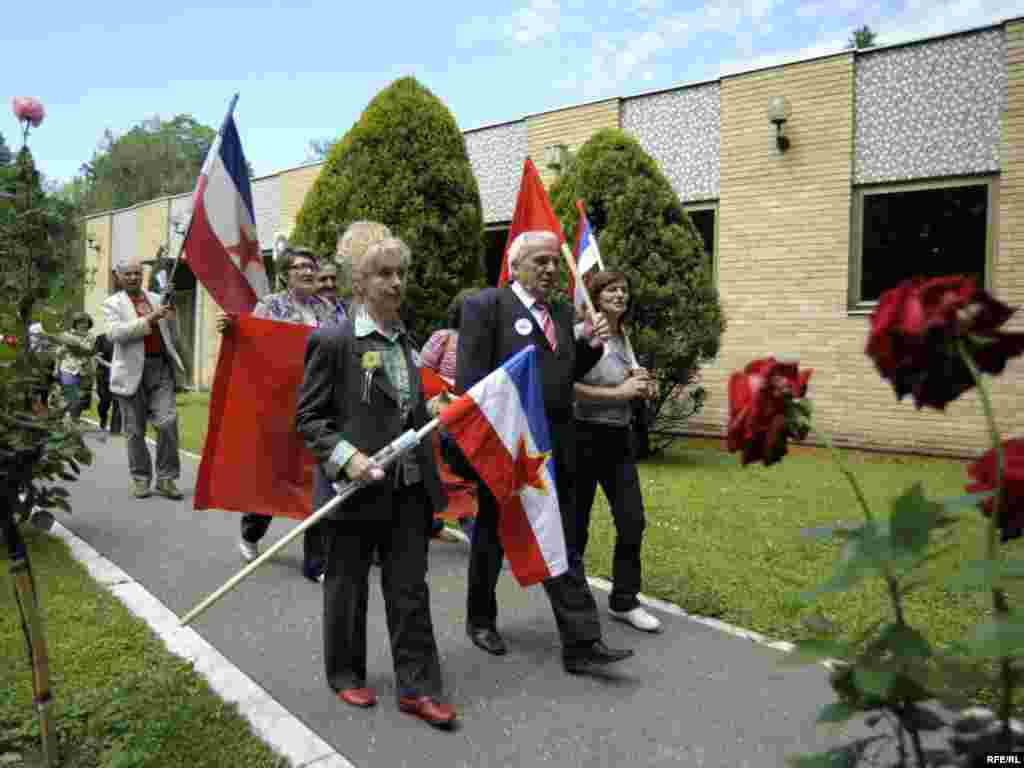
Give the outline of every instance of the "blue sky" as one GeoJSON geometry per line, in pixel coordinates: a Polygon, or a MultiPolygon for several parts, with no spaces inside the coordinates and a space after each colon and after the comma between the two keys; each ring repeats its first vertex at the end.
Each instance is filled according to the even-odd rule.
{"type": "Polygon", "coordinates": [[[8,105],[13,95],[35,96],[45,103],[48,118],[29,140],[40,168],[50,179],[69,180],[90,158],[106,128],[122,133],[149,116],[188,113],[207,125],[218,126],[233,92],[241,92],[236,117],[246,154],[258,176],[304,162],[309,139],[343,135],[377,91],[398,77],[413,74],[448,105],[463,130],[511,120],[550,109],[602,98],[633,95],[842,48],[853,29],[868,23],[884,44],[987,24],[1024,14],[1024,0],[902,0],[894,3],[869,0],[603,0],[501,0],[497,2],[390,3],[386,2],[218,2],[208,5],[102,0],[86,3],[37,0],[7,7],[0,42],[6,64],[0,130],[14,150],[20,146],[20,131],[8,105]]]}

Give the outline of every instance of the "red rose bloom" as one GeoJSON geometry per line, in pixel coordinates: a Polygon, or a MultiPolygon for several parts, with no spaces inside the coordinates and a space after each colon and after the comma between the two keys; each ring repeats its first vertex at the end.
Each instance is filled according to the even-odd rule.
{"type": "MultiPolygon", "coordinates": [[[[1000,504],[1000,519],[996,522],[1002,533],[1002,541],[1020,537],[1024,531],[1024,438],[1016,438],[1005,441],[1002,446],[1004,458],[1003,480],[1000,504]]],[[[992,448],[977,461],[968,467],[968,473],[975,482],[967,486],[967,491],[972,494],[996,489],[996,454],[992,448]]],[[[995,498],[990,498],[981,503],[985,516],[991,516],[995,498]]]]}
{"type": "Polygon", "coordinates": [[[926,405],[940,410],[974,385],[970,372],[958,353],[955,342],[962,338],[980,370],[990,374],[999,374],[1004,370],[1007,360],[1024,352],[1024,333],[1006,333],[998,330],[1016,311],[977,288],[974,279],[959,276],[909,280],[883,293],[871,318],[871,328],[866,353],[874,362],[881,375],[892,383],[898,399],[912,392],[917,409],[926,405]]]}
{"type": "Polygon", "coordinates": [[[762,460],[766,466],[778,462],[787,452],[787,437],[805,437],[792,426],[791,419],[787,419],[787,400],[804,396],[813,370],[799,372],[797,363],[781,363],[772,358],[762,358],[749,363],[742,373],[733,373],[729,381],[729,419],[727,435],[728,452],[742,451],[742,465],[762,460]]]}
{"type": "Polygon", "coordinates": [[[38,127],[42,122],[45,116],[45,110],[43,104],[37,99],[30,97],[14,97],[12,100],[12,110],[19,121],[28,122],[34,127],[38,127]]]}

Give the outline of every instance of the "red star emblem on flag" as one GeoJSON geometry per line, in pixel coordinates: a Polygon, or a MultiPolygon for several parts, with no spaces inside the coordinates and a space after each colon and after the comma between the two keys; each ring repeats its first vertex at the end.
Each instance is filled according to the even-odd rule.
{"type": "Polygon", "coordinates": [[[516,459],[513,469],[514,474],[513,491],[517,492],[528,485],[546,495],[549,490],[542,471],[544,465],[551,455],[550,451],[537,454],[532,454],[528,451],[525,436],[521,434],[518,441],[516,459]]]}
{"type": "Polygon", "coordinates": [[[258,242],[254,239],[250,239],[247,234],[244,227],[239,227],[239,240],[237,244],[227,248],[228,253],[237,261],[239,270],[244,273],[248,264],[252,263],[262,268],[263,264],[263,260],[259,252],[258,242]]]}

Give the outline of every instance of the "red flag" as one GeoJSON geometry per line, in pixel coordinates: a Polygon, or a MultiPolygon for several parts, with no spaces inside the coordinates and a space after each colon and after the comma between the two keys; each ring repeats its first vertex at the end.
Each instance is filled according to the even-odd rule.
{"type": "Polygon", "coordinates": [[[224,334],[211,396],[208,433],[195,487],[194,508],[247,512],[301,519],[311,514],[313,468],[316,460],[306,448],[295,427],[296,394],[303,378],[305,346],[312,327],[255,318],[242,314],[230,333],[224,334]]]}
{"type": "Polygon", "coordinates": [[[508,261],[508,250],[515,238],[524,231],[545,230],[557,234],[561,244],[565,240],[560,223],[554,212],[539,174],[531,159],[527,158],[525,162],[521,184],[517,198],[516,206],[503,253],[501,270],[498,282],[499,287],[509,282],[508,261]]]}
{"type": "MultiPolygon", "coordinates": [[[[302,519],[311,514],[313,469],[316,461],[294,426],[297,393],[303,379],[305,346],[312,327],[255,318],[249,315],[240,315],[230,334],[224,334],[209,406],[209,427],[195,488],[194,509],[248,512],[302,519]]],[[[421,369],[421,385],[427,398],[439,392],[445,381],[427,368],[421,369]]]]}

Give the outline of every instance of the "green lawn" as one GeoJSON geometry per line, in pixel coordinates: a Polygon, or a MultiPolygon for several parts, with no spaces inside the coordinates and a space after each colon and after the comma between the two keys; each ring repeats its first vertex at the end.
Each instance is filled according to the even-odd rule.
{"type": "MultiPolygon", "coordinates": [[[[260,741],[234,707],[223,702],[189,664],[170,654],[142,621],[134,617],[112,594],[96,585],[82,565],[73,560],[64,542],[25,526],[49,644],[51,679],[55,702],[52,712],[58,724],[62,768],[140,768],[152,766],[190,766],[214,768],[282,768],[287,764],[260,741]]],[[[31,678],[4,547],[0,556],[0,697],[0,757],[19,754],[23,760],[14,766],[40,766],[38,727],[32,703],[31,678]]]]}
{"type": "MultiPolygon", "coordinates": [[[[838,550],[835,542],[811,538],[801,531],[839,521],[860,522],[860,514],[850,488],[825,451],[796,447],[779,465],[741,467],[738,455],[725,453],[719,440],[693,439],[680,441],[663,457],[642,463],[640,471],[648,520],[644,546],[644,593],[679,605],[689,612],[717,618],[780,639],[794,640],[809,635],[801,619],[812,612],[822,612],[852,635],[889,610],[881,583],[870,581],[849,593],[828,595],[810,608],[795,597],[827,579],[838,550]]],[[[930,583],[907,596],[906,617],[936,644],[955,640],[990,609],[986,595],[950,593],[939,586],[958,560],[981,557],[985,523],[977,510],[964,510],[957,524],[936,534],[952,548],[925,568],[930,583]]],[[[920,480],[931,498],[961,495],[966,481],[965,461],[844,451],[845,457],[859,478],[870,503],[880,514],[888,511],[888,501],[920,480]]],[[[603,494],[598,494],[586,564],[590,574],[610,578],[614,529],[603,494]]],[[[179,396],[182,447],[200,453],[206,431],[208,395],[190,393],[179,396]]],[[[1006,552],[1020,555],[1024,540],[1007,545],[1006,552]]],[[[1019,590],[1010,597],[1019,601],[1024,592],[1019,590]]]]}

